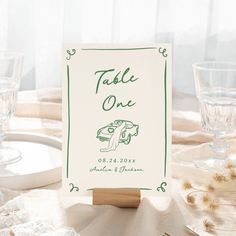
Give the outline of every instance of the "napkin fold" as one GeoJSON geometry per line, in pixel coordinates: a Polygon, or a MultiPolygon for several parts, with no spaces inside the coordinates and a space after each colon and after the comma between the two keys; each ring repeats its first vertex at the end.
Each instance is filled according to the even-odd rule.
{"type": "Polygon", "coordinates": [[[145,198],[142,201],[138,209],[123,209],[111,206],[96,206],[84,204],[77,204],[63,209],[58,191],[52,190],[32,190],[27,192],[15,191],[0,189],[0,235],[10,235],[23,236],[30,236],[34,235],[41,236],[80,236],[90,236],[94,235],[99,236],[129,236],[133,235],[138,236],[150,236],[163,235],[165,232],[172,236],[187,236],[184,226],[185,222],[180,210],[176,199],[159,199],[159,204],[156,204],[157,198],[155,201],[145,198]]]}

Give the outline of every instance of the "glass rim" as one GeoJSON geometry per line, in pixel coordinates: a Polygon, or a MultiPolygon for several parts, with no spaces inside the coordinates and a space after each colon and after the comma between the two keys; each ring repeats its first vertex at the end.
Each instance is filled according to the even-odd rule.
{"type": "Polygon", "coordinates": [[[23,58],[24,56],[24,54],[20,52],[11,50],[0,50],[0,60],[7,59],[16,59],[23,58]],[[1,56],[4,56],[5,53],[5,58],[1,56]]]}
{"type": "Polygon", "coordinates": [[[203,61],[201,62],[197,62],[192,64],[192,67],[195,69],[209,71],[236,71],[236,62],[230,61],[203,61]],[[211,67],[213,68],[206,67],[206,65],[225,65],[229,67],[223,68],[215,68],[211,67]]]}

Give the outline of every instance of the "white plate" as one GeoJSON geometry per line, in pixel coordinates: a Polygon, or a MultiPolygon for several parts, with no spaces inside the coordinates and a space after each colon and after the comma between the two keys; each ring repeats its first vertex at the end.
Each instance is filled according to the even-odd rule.
{"type": "Polygon", "coordinates": [[[29,133],[8,133],[5,141],[3,146],[8,146],[13,147],[21,151],[22,155],[22,159],[18,162],[5,166],[0,166],[0,187],[2,187],[21,190],[35,188],[45,186],[54,183],[59,182],[61,179],[62,156],[61,147],[61,142],[59,139],[50,137],[48,136],[29,133]]]}

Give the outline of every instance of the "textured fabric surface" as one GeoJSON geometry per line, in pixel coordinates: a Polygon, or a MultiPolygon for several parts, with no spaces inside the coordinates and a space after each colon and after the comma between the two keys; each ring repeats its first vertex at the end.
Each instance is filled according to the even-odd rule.
{"type": "MultiPolygon", "coordinates": [[[[144,198],[141,203],[138,209],[122,209],[111,206],[92,206],[90,198],[70,198],[63,196],[60,189],[61,183],[47,186],[42,189],[31,190],[26,192],[14,191],[0,188],[0,236],[10,235],[25,236],[109,236],[162,236],[165,232],[172,236],[185,236],[189,235],[184,228],[186,224],[202,227],[203,220],[207,217],[211,217],[212,213],[200,208],[191,207],[185,203],[186,193],[181,189],[183,179],[198,179],[200,188],[204,188],[210,177],[203,173],[190,168],[178,165],[173,165],[173,176],[178,178],[173,178],[172,194],[170,199],[164,198],[144,198]]],[[[10,126],[12,131],[24,131],[37,132],[59,137],[61,137],[61,94],[60,90],[42,90],[35,92],[22,92],[19,96],[19,101],[17,109],[17,116],[12,121],[10,126]],[[51,104],[57,112],[51,115],[51,104]],[[31,110],[28,110],[30,106],[35,108],[31,110]]],[[[203,133],[201,130],[199,113],[197,111],[197,102],[193,97],[189,97],[185,95],[174,93],[173,130],[173,140],[172,153],[181,153],[190,148],[197,147],[203,143],[211,140],[210,136],[203,133]]],[[[235,209],[231,207],[225,206],[218,212],[213,214],[220,227],[224,227],[225,223],[232,228],[236,228],[236,220],[235,209]]],[[[220,231],[215,235],[226,236],[236,235],[234,231],[220,231]]],[[[235,185],[230,186],[225,186],[229,189],[235,189],[235,185]]]]}
{"type": "Polygon", "coordinates": [[[0,235],[8,235],[7,233],[12,232],[13,235],[26,236],[38,235],[42,236],[51,235],[63,235],[68,236],[77,235],[75,231],[79,232],[80,235],[89,236],[95,235],[100,236],[118,236],[122,235],[126,236],[137,235],[135,236],[152,235],[161,235],[166,232],[172,235],[187,235],[184,230],[184,218],[179,208],[177,199],[160,199],[160,202],[144,198],[141,203],[139,209],[122,209],[111,206],[94,206],[82,203],[63,205],[64,200],[57,190],[33,190],[26,192],[17,192],[1,189],[0,192],[2,198],[0,202],[0,235]]]}
{"type": "Polygon", "coordinates": [[[1,189],[0,192],[1,199],[0,200],[0,235],[2,236],[6,235],[29,236],[37,235],[44,236],[54,235],[57,236],[77,236],[78,234],[71,228],[66,227],[63,211],[60,206],[59,200],[57,196],[58,195],[57,191],[43,190],[34,190],[23,193],[9,190],[1,189]]]}

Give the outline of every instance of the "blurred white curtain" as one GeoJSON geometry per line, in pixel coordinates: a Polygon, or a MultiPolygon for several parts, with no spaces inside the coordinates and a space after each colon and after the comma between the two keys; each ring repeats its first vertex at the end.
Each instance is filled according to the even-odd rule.
{"type": "Polygon", "coordinates": [[[36,0],[0,0],[0,48],[21,51],[25,53],[25,68],[22,89],[30,89],[55,86],[60,86],[60,66],[61,48],[64,33],[64,41],[69,41],[87,43],[137,43],[172,42],[174,55],[173,82],[176,89],[183,92],[194,93],[194,87],[191,64],[196,61],[209,60],[223,60],[236,61],[236,0],[132,0],[36,0]]]}
{"type": "Polygon", "coordinates": [[[24,54],[24,69],[21,89],[31,89],[47,87],[56,87],[60,86],[60,66],[61,48],[63,36],[64,0],[0,0],[0,49],[6,49],[23,52],[24,54]]]}

